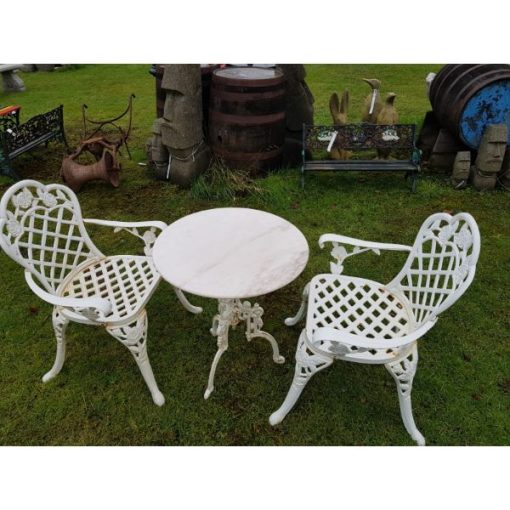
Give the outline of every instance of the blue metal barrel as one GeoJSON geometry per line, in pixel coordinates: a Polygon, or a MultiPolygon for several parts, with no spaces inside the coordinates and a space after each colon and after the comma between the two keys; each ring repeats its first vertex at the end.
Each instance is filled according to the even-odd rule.
{"type": "Polygon", "coordinates": [[[452,64],[442,67],[431,84],[429,96],[436,117],[441,125],[447,128],[469,147],[477,150],[486,125],[505,123],[509,128],[509,136],[508,145],[510,145],[510,65],[500,64],[452,64]]]}

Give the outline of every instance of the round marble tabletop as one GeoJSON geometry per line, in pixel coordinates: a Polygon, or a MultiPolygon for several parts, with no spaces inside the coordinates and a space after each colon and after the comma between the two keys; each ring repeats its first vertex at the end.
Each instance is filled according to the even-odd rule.
{"type": "Polygon", "coordinates": [[[284,219],[269,213],[249,208],[216,208],[192,214],[178,220],[167,227],[156,240],[152,253],[155,266],[165,280],[177,288],[195,295],[219,299],[247,298],[263,295],[281,288],[295,279],[304,269],[308,260],[309,250],[305,237],[296,227],[284,219]]]}

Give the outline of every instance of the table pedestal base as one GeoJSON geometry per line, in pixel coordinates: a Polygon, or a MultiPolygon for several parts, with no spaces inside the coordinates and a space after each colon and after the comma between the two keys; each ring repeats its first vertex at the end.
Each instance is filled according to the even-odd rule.
{"type": "Polygon", "coordinates": [[[253,305],[248,301],[242,301],[239,299],[221,299],[218,303],[218,314],[214,316],[211,330],[211,334],[217,338],[217,343],[218,349],[212,364],[209,376],[208,385],[203,398],[207,399],[214,389],[214,378],[216,369],[219,361],[222,355],[228,348],[228,333],[231,326],[235,328],[239,323],[244,321],[246,324],[246,337],[249,342],[253,338],[259,337],[268,340],[271,345],[273,352],[273,359],[275,363],[284,363],[285,359],[279,353],[278,345],[273,336],[268,333],[261,330],[263,323],[262,317],[263,313],[262,307],[256,303],[253,305]]]}

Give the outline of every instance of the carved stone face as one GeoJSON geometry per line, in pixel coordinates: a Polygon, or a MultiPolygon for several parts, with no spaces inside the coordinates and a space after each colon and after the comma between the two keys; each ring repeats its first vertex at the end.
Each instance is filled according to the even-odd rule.
{"type": "Polygon", "coordinates": [[[508,127],[504,124],[500,124],[496,125],[490,125],[486,127],[479,149],[475,164],[478,169],[486,174],[490,174],[499,172],[501,168],[505,152],[508,139],[508,127]]]}
{"type": "Polygon", "coordinates": [[[456,156],[455,159],[452,173],[452,177],[456,180],[467,180],[469,176],[471,161],[471,156],[469,151],[459,151],[456,156]]]}

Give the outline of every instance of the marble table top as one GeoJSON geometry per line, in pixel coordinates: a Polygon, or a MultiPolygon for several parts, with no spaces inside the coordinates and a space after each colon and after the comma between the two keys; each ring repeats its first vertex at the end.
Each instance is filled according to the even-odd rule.
{"type": "Polygon", "coordinates": [[[155,266],[165,280],[184,291],[200,296],[221,299],[246,298],[263,295],[281,288],[295,279],[305,268],[309,254],[308,244],[304,236],[294,225],[280,217],[263,211],[245,208],[216,208],[192,214],[178,220],[167,227],[156,240],[152,253],[155,266]]]}

